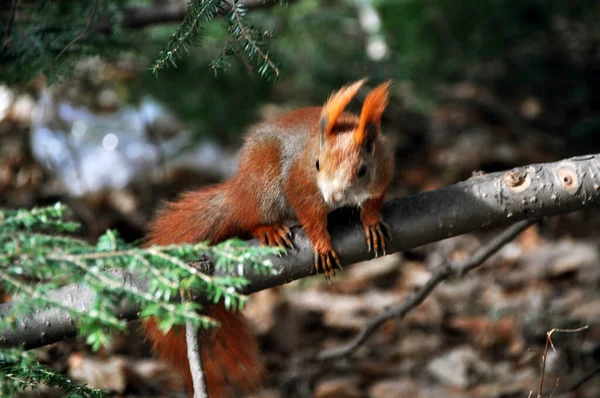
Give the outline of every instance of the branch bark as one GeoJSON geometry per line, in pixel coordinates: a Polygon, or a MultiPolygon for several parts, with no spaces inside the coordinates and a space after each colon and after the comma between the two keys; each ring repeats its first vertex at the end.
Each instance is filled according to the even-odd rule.
{"type": "Polygon", "coordinates": [[[190,367],[190,371],[192,378],[193,394],[193,398],[208,398],[207,386],[206,384],[205,375],[202,362],[200,345],[201,343],[200,338],[200,333],[194,325],[192,321],[187,321],[185,330],[188,362],[190,367]]]}
{"type": "MultiPolygon", "coordinates": [[[[509,171],[473,177],[465,181],[440,189],[390,201],[384,205],[382,212],[383,219],[391,228],[392,239],[388,245],[388,253],[401,251],[480,229],[501,227],[523,220],[531,220],[600,206],[600,154],[577,157],[557,162],[519,167],[509,171]]],[[[0,346],[24,345],[31,348],[74,336],[77,326],[68,315],[58,310],[42,311],[24,319],[11,330],[0,331],[0,346]]],[[[294,245],[296,249],[285,256],[270,258],[277,274],[267,275],[246,272],[245,276],[251,281],[243,293],[251,293],[280,285],[315,274],[312,249],[302,230],[295,227],[294,245]]],[[[342,209],[331,214],[330,223],[336,229],[331,231],[333,245],[343,265],[364,261],[373,255],[367,251],[363,230],[356,212],[342,209]]],[[[81,286],[71,285],[53,291],[53,298],[69,305],[75,305],[79,308],[89,308],[94,292],[81,286]]],[[[135,303],[123,303],[119,316],[128,319],[135,319],[139,309],[135,303]]],[[[123,283],[130,283],[144,290],[146,282],[133,275],[122,271],[123,283]]],[[[12,304],[0,304],[0,316],[6,313],[12,304]]]]}

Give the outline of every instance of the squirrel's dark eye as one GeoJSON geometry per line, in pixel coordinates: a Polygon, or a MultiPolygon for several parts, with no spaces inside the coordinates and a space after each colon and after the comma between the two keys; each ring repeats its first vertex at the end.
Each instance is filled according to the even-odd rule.
{"type": "Polygon", "coordinates": [[[317,160],[316,163],[316,168],[318,172],[320,169],[319,160],[317,160]]]}
{"type": "Polygon", "coordinates": [[[362,177],[366,174],[367,168],[365,165],[361,165],[358,171],[358,177],[362,177]]]}

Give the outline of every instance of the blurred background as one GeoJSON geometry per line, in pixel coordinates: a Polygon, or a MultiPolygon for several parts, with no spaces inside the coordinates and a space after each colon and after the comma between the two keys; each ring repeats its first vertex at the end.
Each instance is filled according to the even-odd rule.
{"type": "MultiPolygon", "coordinates": [[[[234,58],[227,70],[212,71],[210,67],[228,41],[227,27],[220,16],[205,24],[201,44],[155,76],[149,69],[179,24],[166,18],[147,25],[120,29],[116,21],[109,34],[90,32],[73,47],[79,55],[67,69],[52,68],[64,46],[50,40],[57,31],[72,40],[85,27],[92,3],[44,2],[44,8],[33,12],[34,0],[11,0],[0,6],[3,40],[0,56],[0,207],[19,208],[66,202],[91,241],[111,227],[129,241],[140,240],[150,217],[162,202],[184,191],[227,178],[235,171],[236,155],[248,127],[300,106],[321,105],[330,93],[348,82],[369,76],[368,87],[392,78],[392,99],[381,124],[396,148],[396,175],[389,198],[430,190],[468,178],[475,171],[494,172],[515,166],[595,153],[600,147],[600,6],[594,0],[467,0],[459,2],[444,0],[300,0],[247,11],[251,24],[273,32],[269,54],[280,70],[278,81],[262,78],[248,58],[234,58]],[[11,17],[15,8],[23,15],[31,11],[21,28],[11,17]],[[64,25],[77,21],[68,30],[57,29],[57,16],[65,14],[64,25]]],[[[403,322],[388,323],[351,358],[338,364],[297,365],[296,354],[342,343],[356,333],[367,319],[422,285],[428,276],[427,268],[447,258],[464,258],[489,237],[489,232],[465,235],[417,249],[410,259],[398,254],[349,268],[331,287],[316,277],[254,295],[247,312],[255,324],[269,373],[259,397],[522,397],[539,387],[541,354],[548,329],[589,325],[588,331],[554,337],[557,351],[549,356],[545,381],[550,392],[559,376],[562,389],[600,366],[600,272],[597,234],[600,218],[595,210],[546,219],[493,257],[486,268],[466,278],[444,284],[403,322]]],[[[91,354],[83,343],[62,342],[40,350],[40,356],[81,382],[114,390],[114,396],[176,396],[180,384],[140,344],[135,324],[129,333],[98,354],[91,354]]],[[[101,11],[118,17],[125,6],[156,8],[183,3],[165,0],[112,2],[101,11]]],[[[563,396],[600,397],[599,377],[563,396]]],[[[357,110],[367,90],[363,90],[350,108],[357,110]]]]}

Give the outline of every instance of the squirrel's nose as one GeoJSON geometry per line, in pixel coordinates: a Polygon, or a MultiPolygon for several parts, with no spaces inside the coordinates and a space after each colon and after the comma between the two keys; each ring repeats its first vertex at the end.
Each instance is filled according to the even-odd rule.
{"type": "Polygon", "coordinates": [[[336,181],[325,183],[319,185],[325,201],[330,205],[337,205],[343,201],[345,196],[345,188],[340,184],[336,181]]]}
{"type": "Polygon", "coordinates": [[[331,200],[335,203],[338,203],[342,201],[343,197],[343,192],[341,191],[335,191],[337,192],[333,192],[331,196],[331,200]]]}

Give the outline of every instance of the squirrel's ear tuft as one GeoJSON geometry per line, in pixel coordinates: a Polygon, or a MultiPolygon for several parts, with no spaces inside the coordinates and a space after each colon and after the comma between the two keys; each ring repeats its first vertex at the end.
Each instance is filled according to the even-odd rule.
{"type": "Polygon", "coordinates": [[[367,79],[363,79],[349,85],[343,87],[329,97],[322,110],[320,126],[321,130],[321,135],[322,143],[326,136],[331,134],[339,116],[343,113],[345,109],[350,102],[367,79]]]}
{"type": "Polygon", "coordinates": [[[355,140],[361,144],[366,143],[368,147],[376,137],[380,129],[380,119],[388,103],[389,97],[389,88],[391,84],[391,80],[376,87],[367,95],[362,108],[359,125],[355,133],[355,140]]]}

